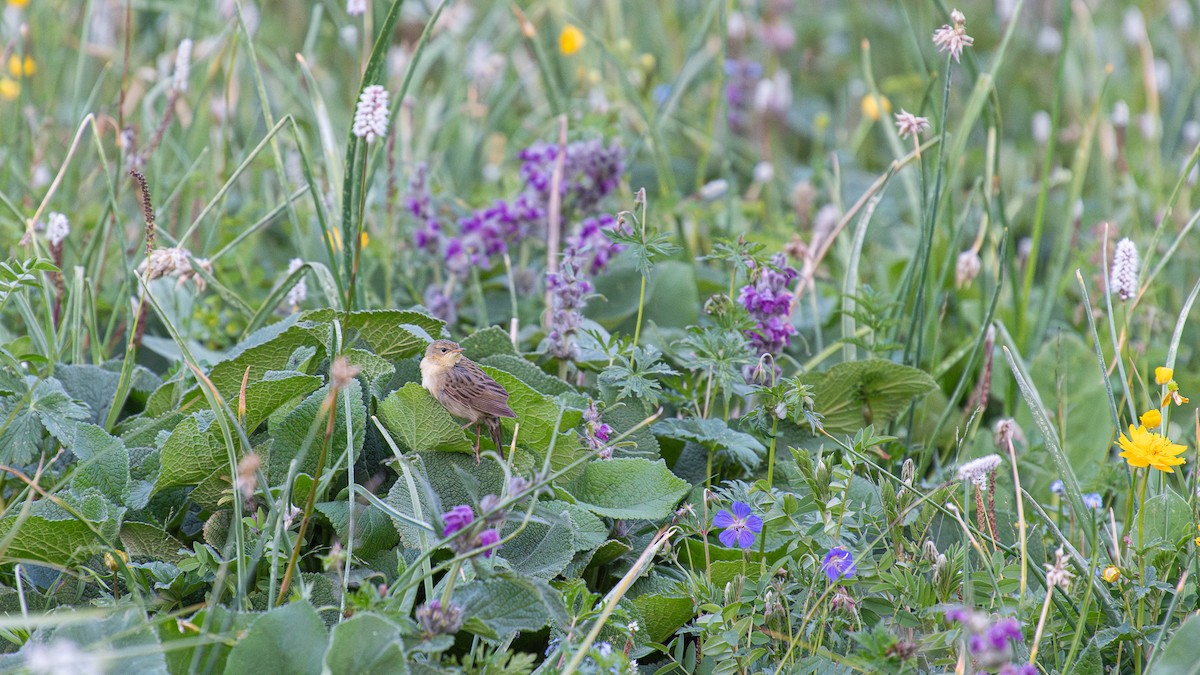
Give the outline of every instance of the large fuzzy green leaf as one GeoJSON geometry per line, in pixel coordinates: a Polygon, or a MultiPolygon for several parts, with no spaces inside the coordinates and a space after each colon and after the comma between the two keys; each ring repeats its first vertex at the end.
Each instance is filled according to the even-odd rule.
{"type": "Polygon", "coordinates": [[[824,429],[831,433],[853,433],[868,425],[886,426],[916,398],[936,388],[935,380],[923,371],[890,361],[878,359],[839,363],[823,374],[807,374],[800,377],[803,383],[813,385],[816,411],[822,415],[824,429]]]}
{"type": "Polygon", "coordinates": [[[238,641],[229,654],[225,672],[229,675],[262,675],[266,673],[287,673],[295,675],[320,675],[327,644],[327,637],[324,623],[310,604],[302,599],[272,610],[257,618],[243,637],[238,641]]]}
{"type": "Polygon", "coordinates": [[[418,452],[437,451],[473,453],[473,444],[467,438],[461,426],[432,395],[418,383],[410,382],[390,395],[378,405],[378,417],[393,437],[407,449],[418,452]]]}
{"type": "Polygon", "coordinates": [[[33,502],[24,521],[20,523],[19,508],[9,509],[12,514],[0,520],[0,539],[7,537],[14,528],[19,528],[1,557],[1,562],[39,561],[60,567],[70,567],[86,559],[104,546],[102,540],[93,532],[93,528],[111,542],[117,541],[125,509],[114,504],[96,489],[92,488],[78,494],[70,491],[60,492],[57,497],[81,517],[82,521],[66,509],[51,500],[45,499],[33,502]]]}
{"type": "Polygon", "coordinates": [[[574,497],[579,504],[598,515],[622,519],[636,519],[661,520],[670,516],[678,502],[692,489],[688,483],[671,473],[662,460],[653,462],[644,459],[631,458],[589,462],[577,479],[564,486],[565,490],[574,497]]]}

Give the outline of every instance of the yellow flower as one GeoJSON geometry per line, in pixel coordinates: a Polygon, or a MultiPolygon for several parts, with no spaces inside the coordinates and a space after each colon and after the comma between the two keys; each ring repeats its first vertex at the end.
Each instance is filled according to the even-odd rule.
{"type": "Polygon", "coordinates": [[[1175,473],[1172,467],[1185,463],[1185,459],[1177,456],[1186,450],[1185,446],[1172,443],[1169,439],[1159,434],[1148,431],[1144,425],[1136,428],[1130,425],[1128,437],[1122,433],[1118,442],[1123,451],[1119,456],[1125,458],[1130,467],[1142,468],[1149,466],[1164,472],[1175,473]]]}
{"type": "Polygon", "coordinates": [[[7,5],[22,8],[28,5],[29,0],[7,0],[7,5]]]}
{"type": "Polygon", "coordinates": [[[1120,571],[1116,566],[1110,565],[1103,570],[1102,575],[1103,580],[1109,583],[1115,583],[1120,577],[1120,571]]]}
{"type": "Polygon", "coordinates": [[[889,114],[893,111],[889,100],[885,95],[873,96],[869,94],[863,97],[861,101],[861,106],[862,114],[873,122],[877,122],[883,114],[889,114]]]}
{"type": "Polygon", "coordinates": [[[1170,382],[1173,378],[1173,369],[1166,367],[1155,367],[1155,378],[1156,384],[1164,385],[1170,382]]]}
{"type": "Polygon", "coordinates": [[[1162,422],[1162,417],[1160,411],[1157,409],[1151,409],[1142,414],[1140,418],[1141,424],[1147,428],[1155,428],[1160,426],[1162,422]]]}
{"type": "Polygon", "coordinates": [[[15,100],[20,95],[20,86],[18,82],[6,77],[0,77],[0,98],[9,101],[15,100]]]}
{"type": "Polygon", "coordinates": [[[561,32],[559,38],[559,47],[562,54],[570,56],[578,52],[584,45],[586,41],[585,36],[579,28],[568,24],[561,32]]]}
{"type": "Polygon", "coordinates": [[[37,67],[32,57],[27,56],[23,58],[13,53],[9,58],[7,66],[10,74],[13,78],[29,77],[36,73],[37,67]]]}
{"type": "Polygon", "coordinates": [[[369,241],[369,237],[368,233],[364,230],[360,236],[360,248],[365,248],[369,241]]]}

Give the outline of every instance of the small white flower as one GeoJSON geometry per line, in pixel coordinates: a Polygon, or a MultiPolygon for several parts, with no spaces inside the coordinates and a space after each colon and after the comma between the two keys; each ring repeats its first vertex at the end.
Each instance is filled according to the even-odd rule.
{"type": "Polygon", "coordinates": [[[1136,245],[1131,239],[1125,238],[1118,242],[1114,253],[1110,277],[1110,291],[1124,301],[1137,295],[1140,263],[1136,245]]]}
{"type": "Polygon", "coordinates": [[[1124,100],[1118,100],[1113,106],[1111,117],[1114,126],[1125,127],[1129,124],[1130,118],[1130,109],[1124,100]]]}
{"type": "Polygon", "coordinates": [[[632,633],[636,633],[640,627],[639,623],[635,620],[630,622],[627,626],[628,630],[632,633]]]}
{"type": "Polygon", "coordinates": [[[707,183],[701,187],[698,194],[700,198],[706,201],[716,200],[725,194],[728,188],[728,184],[726,180],[722,179],[717,179],[707,183]]]}
{"type": "Polygon", "coordinates": [[[1138,45],[1146,35],[1146,29],[1144,17],[1139,8],[1135,7],[1129,7],[1125,12],[1122,23],[1122,30],[1125,41],[1131,45],[1138,45]]]}
{"type": "Polygon", "coordinates": [[[792,92],[791,83],[787,73],[782,69],[777,71],[769,78],[764,78],[757,83],[754,93],[753,101],[754,109],[761,113],[769,113],[781,116],[786,115],[792,104],[792,92]]]}
{"type": "Polygon", "coordinates": [[[60,246],[70,233],[71,229],[68,220],[65,215],[57,212],[51,212],[48,217],[48,223],[46,227],[46,237],[52,246],[60,246]]]}
{"type": "Polygon", "coordinates": [[[768,183],[774,178],[774,167],[770,162],[762,161],[755,165],[753,172],[754,181],[758,183],[768,183]]]}
{"type": "Polygon", "coordinates": [[[1172,0],[1167,7],[1168,16],[1171,23],[1174,28],[1179,31],[1185,31],[1191,28],[1193,16],[1191,7],[1187,0],[1172,0]]]}
{"type": "Polygon", "coordinates": [[[386,136],[388,124],[389,106],[389,95],[386,89],[379,85],[371,85],[364,89],[355,112],[352,131],[355,136],[362,138],[368,143],[386,136]]]}
{"type": "Polygon", "coordinates": [[[1049,140],[1051,132],[1052,120],[1051,116],[1046,110],[1039,110],[1032,114],[1031,123],[1032,138],[1040,146],[1044,146],[1049,140]]]}
{"type": "Polygon", "coordinates": [[[1046,579],[1047,587],[1060,587],[1064,592],[1069,590],[1069,585],[1073,575],[1070,571],[1066,569],[1066,560],[1063,551],[1061,547],[1056,550],[1056,561],[1054,565],[1047,564],[1043,565],[1047,568],[1046,579]]]}
{"type": "Polygon", "coordinates": [[[188,88],[188,82],[190,71],[190,62],[193,46],[193,41],[189,38],[185,38],[180,43],[177,50],[171,89],[179,93],[185,93],[188,88]]]}
{"type": "Polygon", "coordinates": [[[49,643],[34,643],[27,646],[24,653],[25,666],[33,673],[40,675],[101,675],[104,671],[104,660],[101,656],[83,651],[77,645],[67,640],[55,640],[49,643]]]}
{"type": "Polygon", "coordinates": [[[368,5],[367,0],[347,0],[346,9],[347,14],[351,16],[360,16],[365,14],[368,5]]]}
{"type": "Polygon", "coordinates": [[[988,476],[1002,464],[1002,458],[996,454],[989,454],[966,463],[959,467],[957,474],[959,480],[972,482],[981,489],[986,487],[988,476]]]}

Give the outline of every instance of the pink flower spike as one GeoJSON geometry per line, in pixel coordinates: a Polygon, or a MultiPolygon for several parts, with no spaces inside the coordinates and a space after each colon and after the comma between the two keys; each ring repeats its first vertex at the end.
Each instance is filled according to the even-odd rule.
{"type": "Polygon", "coordinates": [[[368,143],[386,136],[389,116],[389,95],[386,89],[379,85],[372,85],[365,88],[362,93],[355,112],[352,130],[354,135],[364,139],[368,143]]]}

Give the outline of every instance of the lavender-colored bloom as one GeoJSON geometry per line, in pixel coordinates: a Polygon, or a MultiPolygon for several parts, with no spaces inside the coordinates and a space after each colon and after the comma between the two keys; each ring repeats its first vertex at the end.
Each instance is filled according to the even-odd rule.
{"type": "MultiPolygon", "coordinates": [[[[584,214],[594,211],[599,202],[616,189],[624,172],[624,151],[615,141],[606,147],[600,139],[591,139],[567,144],[560,191],[564,213],[584,214]]],[[[526,184],[526,188],[537,196],[540,204],[548,204],[554,168],[560,148],[554,144],[539,142],[520,152],[518,156],[523,162],[519,172],[526,184]]]]}
{"type": "Polygon", "coordinates": [[[723,509],[716,514],[713,520],[713,528],[724,528],[718,537],[722,544],[730,549],[736,546],[744,549],[748,548],[753,544],[756,535],[762,531],[763,521],[759,516],[752,514],[750,506],[742,502],[736,501],[731,505],[732,513],[723,509]]]}
{"type": "Polygon", "coordinates": [[[490,558],[495,551],[497,547],[493,546],[500,540],[500,535],[498,531],[494,529],[490,529],[482,531],[477,540],[477,548],[487,548],[482,553],[485,558],[490,558]]]}
{"type": "Polygon", "coordinates": [[[1056,480],[1051,484],[1050,489],[1051,493],[1054,494],[1061,495],[1065,493],[1065,488],[1064,484],[1062,480],[1056,480]]]}
{"type": "Polygon", "coordinates": [[[1041,675],[1035,665],[1027,663],[1011,663],[1003,665],[997,675],[1041,675]]]}
{"type": "Polygon", "coordinates": [[[776,355],[788,346],[790,336],[797,333],[790,320],[790,308],[793,295],[787,289],[799,273],[788,265],[785,257],[780,253],[772,257],[770,266],[758,266],[751,269],[751,283],[741,288],[739,301],[756,323],[756,329],[745,331],[751,345],[759,355],[766,353],[776,355]]]}
{"type": "Polygon", "coordinates": [[[549,345],[549,353],[557,358],[574,360],[578,355],[578,348],[574,340],[574,336],[582,325],[583,317],[581,310],[586,304],[586,299],[592,288],[591,284],[577,273],[579,261],[568,251],[557,273],[547,273],[547,286],[551,292],[551,300],[549,330],[547,337],[549,345]]]}
{"type": "Polygon", "coordinates": [[[944,613],[947,620],[966,625],[971,618],[972,614],[970,610],[962,606],[957,606],[946,609],[944,613]]]}
{"type": "Polygon", "coordinates": [[[444,524],[443,537],[447,537],[469,526],[474,520],[473,510],[467,505],[458,505],[449,511],[442,514],[442,519],[444,524]]]}
{"type": "Polygon", "coordinates": [[[448,293],[442,285],[436,284],[430,284],[427,288],[424,295],[424,305],[432,315],[452,326],[457,322],[457,305],[452,295],[448,293]]]}
{"type": "Polygon", "coordinates": [[[408,185],[408,193],[405,199],[405,207],[414,218],[417,224],[414,234],[414,244],[417,249],[429,254],[437,254],[442,247],[444,238],[441,225],[433,208],[431,195],[428,184],[428,166],[422,162],[415,169],[408,185]]]}
{"type": "Polygon", "coordinates": [[[1098,493],[1091,493],[1082,495],[1082,501],[1085,506],[1090,509],[1097,510],[1103,508],[1103,497],[1098,493]]]}
{"type": "Polygon", "coordinates": [[[735,133],[741,133],[749,129],[750,111],[756,86],[763,73],[762,64],[745,58],[736,60],[730,59],[725,61],[726,85],[725,92],[728,124],[735,133]]]}
{"type": "Polygon", "coordinates": [[[1016,619],[1009,617],[1001,619],[990,626],[986,632],[986,637],[989,645],[994,649],[998,650],[1008,646],[1009,642],[1023,642],[1023,636],[1020,624],[1016,619]]]}
{"type": "Polygon", "coordinates": [[[611,215],[605,214],[595,218],[587,218],[580,223],[576,232],[567,239],[566,249],[580,258],[589,274],[594,275],[601,273],[605,270],[612,256],[625,248],[608,238],[604,232],[621,230],[628,233],[628,228],[611,215]]]}
{"type": "Polygon", "coordinates": [[[822,568],[831,583],[841,579],[848,579],[853,577],[857,570],[852,554],[842,547],[834,547],[827,553],[822,562],[822,568]]]}

